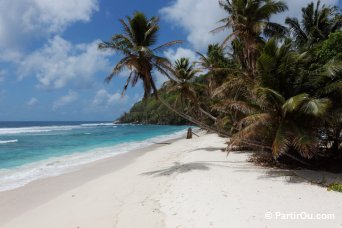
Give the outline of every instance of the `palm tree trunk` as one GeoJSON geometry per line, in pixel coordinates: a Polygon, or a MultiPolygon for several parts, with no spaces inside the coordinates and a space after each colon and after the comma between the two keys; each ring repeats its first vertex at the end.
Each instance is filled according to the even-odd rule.
{"type": "Polygon", "coordinates": [[[212,115],[203,109],[204,108],[199,107],[199,110],[205,115],[211,119],[216,122],[217,120],[217,118],[212,115]]]}
{"type": "MultiPolygon", "coordinates": [[[[224,132],[223,132],[218,129],[216,129],[207,125],[188,115],[181,112],[174,108],[170,105],[162,98],[159,96],[155,97],[165,106],[169,109],[177,114],[183,118],[208,131],[218,133],[218,134],[226,137],[230,137],[231,136],[224,132]]],[[[288,156],[288,157],[301,163],[305,165],[309,166],[309,164],[302,160],[286,152],[284,155],[288,156]]],[[[267,146],[263,146],[258,144],[249,142],[244,140],[242,140],[243,142],[247,144],[264,148],[267,148],[267,146]]],[[[271,147],[268,148],[272,149],[271,147]]]]}
{"type": "MultiPolygon", "coordinates": [[[[268,151],[272,152],[272,147],[265,145],[263,145],[257,142],[250,140],[241,139],[240,142],[241,142],[249,146],[254,147],[270,150],[268,151]]],[[[310,164],[299,158],[295,157],[295,156],[290,154],[287,152],[286,152],[282,155],[284,155],[306,166],[310,166],[310,164]]],[[[234,143],[231,143],[228,148],[232,148],[233,145],[234,147],[234,143]]]]}
{"type": "MultiPolygon", "coordinates": [[[[218,129],[213,128],[202,122],[186,114],[181,112],[174,108],[170,105],[162,98],[159,96],[158,91],[155,85],[153,80],[152,80],[151,81],[152,88],[154,92],[154,95],[156,98],[158,100],[165,106],[170,110],[174,112],[183,118],[206,130],[217,133],[220,135],[228,137],[230,136],[224,132],[223,132],[218,129]]],[[[149,73],[150,78],[152,79],[152,77],[151,73],[150,75],[149,73]]],[[[204,111],[203,108],[202,110],[204,111]]],[[[216,121],[216,118],[215,119],[216,121]]]]}
{"type": "Polygon", "coordinates": [[[183,118],[208,131],[217,133],[220,135],[227,137],[229,137],[230,136],[226,133],[218,129],[212,127],[188,115],[181,112],[174,108],[170,105],[162,98],[159,96],[156,98],[165,106],[170,110],[174,112],[183,118]]]}

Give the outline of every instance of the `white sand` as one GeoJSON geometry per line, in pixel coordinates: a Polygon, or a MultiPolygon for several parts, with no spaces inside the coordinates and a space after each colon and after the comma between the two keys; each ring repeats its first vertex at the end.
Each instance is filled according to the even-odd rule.
{"type": "Polygon", "coordinates": [[[212,134],[188,140],[181,140],[174,142],[170,145],[162,146],[140,156],[136,156],[117,169],[108,169],[104,167],[117,164],[119,160],[96,164],[92,167],[85,168],[78,172],[59,177],[49,178],[15,191],[0,193],[0,227],[9,228],[94,228],[121,227],[125,228],[180,227],[315,227],[342,227],[342,193],[328,192],[325,188],[308,183],[304,179],[291,176],[293,172],[280,171],[260,168],[246,162],[249,153],[232,153],[227,157],[220,149],[224,147],[224,140],[212,134]],[[334,213],[335,219],[329,220],[308,220],[292,219],[282,220],[274,218],[276,212],[283,213],[295,213],[306,212],[311,214],[322,213],[334,213]],[[273,219],[266,220],[264,214],[268,211],[272,212],[273,219]]]}

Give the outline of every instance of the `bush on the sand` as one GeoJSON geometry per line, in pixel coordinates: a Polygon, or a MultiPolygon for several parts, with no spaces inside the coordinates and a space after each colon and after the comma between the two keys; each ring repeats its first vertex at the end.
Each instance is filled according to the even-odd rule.
{"type": "Polygon", "coordinates": [[[328,186],[328,191],[333,191],[342,192],[342,183],[334,183],[328,186]]]}

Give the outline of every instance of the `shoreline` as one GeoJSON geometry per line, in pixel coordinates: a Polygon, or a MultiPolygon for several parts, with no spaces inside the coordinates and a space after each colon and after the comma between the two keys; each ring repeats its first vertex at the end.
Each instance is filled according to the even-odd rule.
{"type": "Polygon", "coordinates": [[[14,217],[42,204],[47,201],[63,193],[79,186],[85,183],[100,177],[109,173],[117,171],[133,162],[139,157],[150,151],[182,139],[185,136],[179,136],[173,139],[169,139],[138,149],[134,149],[130,151],[118,154],[114,156],[98,160],[85,164],[79,166],[74,170],[60,174],[56,176],[48,176],[34,180],[22,186],[16,188],[3,191],[0,191],[0,227],[14,217]],[[27,201],[27,204],[23,204],[13,207],[11,206],[18,198],[27,201]],[[32,193],[36,196],[28,199],[27,199],[26,195],[32,193]],[[44,188],[49,188],[50,191],[46,192],[44,188]]]}
{"type": "Polygon", "coordinates": [[[142,140],[140,140],[129,142],[121,142],[113,145],[103,146],[99,145],[99,146],[87,149],[83,151],[76,151],[72,153],[59,156],[54,156],[22,165],[11,169],[4,170],[0,172],[0,192],[8,191],[22,187],[34,181],[51,177],[59,176],[68,173],[76,171],[85,166],[99,161],[118,156],[118,155],[132,152],[141,148],[147,148],[154,145],[154,144],[183,137],[185,130],[180,130],[169,134],[163,134],[142,140]]]}
{"type": "Polygon", "coordinates": [[[220,150],[225,147],[225,139],[213,134],[202,134],[199,138],[174,140],[171,144],[158,144],[148,148],[144,152],[128,153],[92,165],[75,172],[34,182],[32,184],[10,192],[0,193],[0,227],[5,228],[48,228],[138,227],[155,228],[166,227],[230,227],[335,227],[342,225],[342,193],[329,192],[324,188],[310,183],[304,179],[282,170],[259,167],[247,161],[249,153],[243,152],[231,152],[228,156],[220,150]],[[286,214],[304,212],[313,214],[324,213],[334,214],[334,219],[326,220],[312,220],[264,218],[268,211],[274,216],[277,212],[286,214]]]}

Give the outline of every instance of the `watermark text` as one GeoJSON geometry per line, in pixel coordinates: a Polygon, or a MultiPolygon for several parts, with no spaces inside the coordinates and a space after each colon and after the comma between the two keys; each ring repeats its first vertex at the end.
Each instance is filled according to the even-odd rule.
{"type": "Polygon", "coordinates": [[[275,220],[334,220],[335,218],[335,214],[331,213],[312,213],[303,211],[301,212],[292,212],[286,213],[277,211],[273,212],[269,211],[265,213],[265,219],[270,220],[274,219],[275,220]]]}

